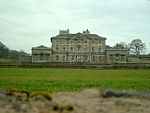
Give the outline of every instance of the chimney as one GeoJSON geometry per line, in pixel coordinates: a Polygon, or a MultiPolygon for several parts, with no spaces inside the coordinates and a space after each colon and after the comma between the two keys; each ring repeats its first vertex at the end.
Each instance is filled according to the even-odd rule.
{"type": "Polygon", "coordinates": [[[85,35],[89,35],[90,33],[88,29],[85,31],[83,31],[84,36],[85,35]]]}

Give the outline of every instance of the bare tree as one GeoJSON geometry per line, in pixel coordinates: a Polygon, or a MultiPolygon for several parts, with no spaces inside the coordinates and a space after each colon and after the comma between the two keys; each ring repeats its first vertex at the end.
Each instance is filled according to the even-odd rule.
{"type": "Polygon", "coordinates": [[[125,49],[129,49],[128,43],[127,45],[125,42],[119,42],[121,43],[116,43],[115,46],[112,47],[116,48],[125,49]]]}
{"type": "Polygon", "coordinates": [[[129,44],[130,46],[130,53],[138,56],[139,55],[142,53],[144,53],[144,51],[146,48],[146,47],[145,43],[141,43],[143,42],[139,39],[135,39],[129,44]]]}

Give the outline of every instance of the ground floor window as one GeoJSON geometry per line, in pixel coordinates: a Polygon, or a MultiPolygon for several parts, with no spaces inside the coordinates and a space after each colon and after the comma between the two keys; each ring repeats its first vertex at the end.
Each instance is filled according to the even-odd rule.
{"type": "Polygon", "coordinates": [[[56,61],[59,61],[59,56],[56,56],[56,61]]]}
{"type": "Polygon", "coordinates": [[[95,56],[92,56],[92,61],[95,61],[95,56]]]}
{"type": "Polygon", "coordinates": [[[114,59],[114,57],[111,53],[110,55],[109,58],[110,56],[110,61],[113,61],[114,59]]]}
{"type": "Polygon", "coordinates": [[[63,57],[63,61],[66,61],[66,57],[64,55],[63,57]]]}
{"type": "Polygon", "coordinates": [[[103,56],[99,56],[99,61],[102,62],[103,62],[103,56]]]}
{"type": "Polygon", "coordinates": [[[86,60],[88,60],[88,56],[86,54],[84,57],[84,60],[88,61],[86,60]]]}
{"type": "Polygon", "coordinates": [[[40,53],[39,58],[40,56],[40,60],[44,60],[44,54],[42,53],[40,53]]]}
{"type": "Polygon", "coordinates": [[[76,56],[72,55],[72,60],[76,59],[74,57],[76,56]]]}
{"type": "Polygon", "coordinates": [[[121,57],[121,61],[125,61],[125,55],[122,54],[121,57]]]}

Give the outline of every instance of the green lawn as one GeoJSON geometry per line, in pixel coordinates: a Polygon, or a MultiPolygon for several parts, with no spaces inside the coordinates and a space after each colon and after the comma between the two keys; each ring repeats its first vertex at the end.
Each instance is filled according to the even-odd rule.
{"type": "Polygon", "coordinates": [[[14,68],[0,68],[0,89],[23,89],[31,91],[29,92],[40,91],[47,91],[51,92],[66,91],[74,91],[89,88],[98,87],[105,88],[126,89],[148,90],[150,90],[150,70],[107,70],[77,69],[34,69],[28,68],[30,69],[14,68]]]}

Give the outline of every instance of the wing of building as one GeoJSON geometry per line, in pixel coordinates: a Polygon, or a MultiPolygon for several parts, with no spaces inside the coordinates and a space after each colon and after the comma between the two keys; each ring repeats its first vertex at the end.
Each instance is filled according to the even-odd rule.
{"type": "Polygon", "coordinates": [[[114,48],[108,49],[106,47],[106,38],[95,34],[91,34],[89,30],[83,31],[82,33],[78,33],[74,34],[69,33],[69,29],[67,30],[60,30],[58,35],[54,37],[51,38],[52,47],[50,48],[44,46],[40,46],[32,48],[32,62],[76,62],[74,63],[82,62],[94,64],[103,64],[117,62],[126,62],[127,58],[126,58],[128,54],[128,50],[126,49],[112,49],[114,48]]]}
{"type": "Polygon", "coordinates": [[[50,62],[51,60],[51,54],[52,56],[51,51],[52,53],[51,49],[45,46],[42,45],[37,47],[32,47],[32,62],[50,62]]]}

